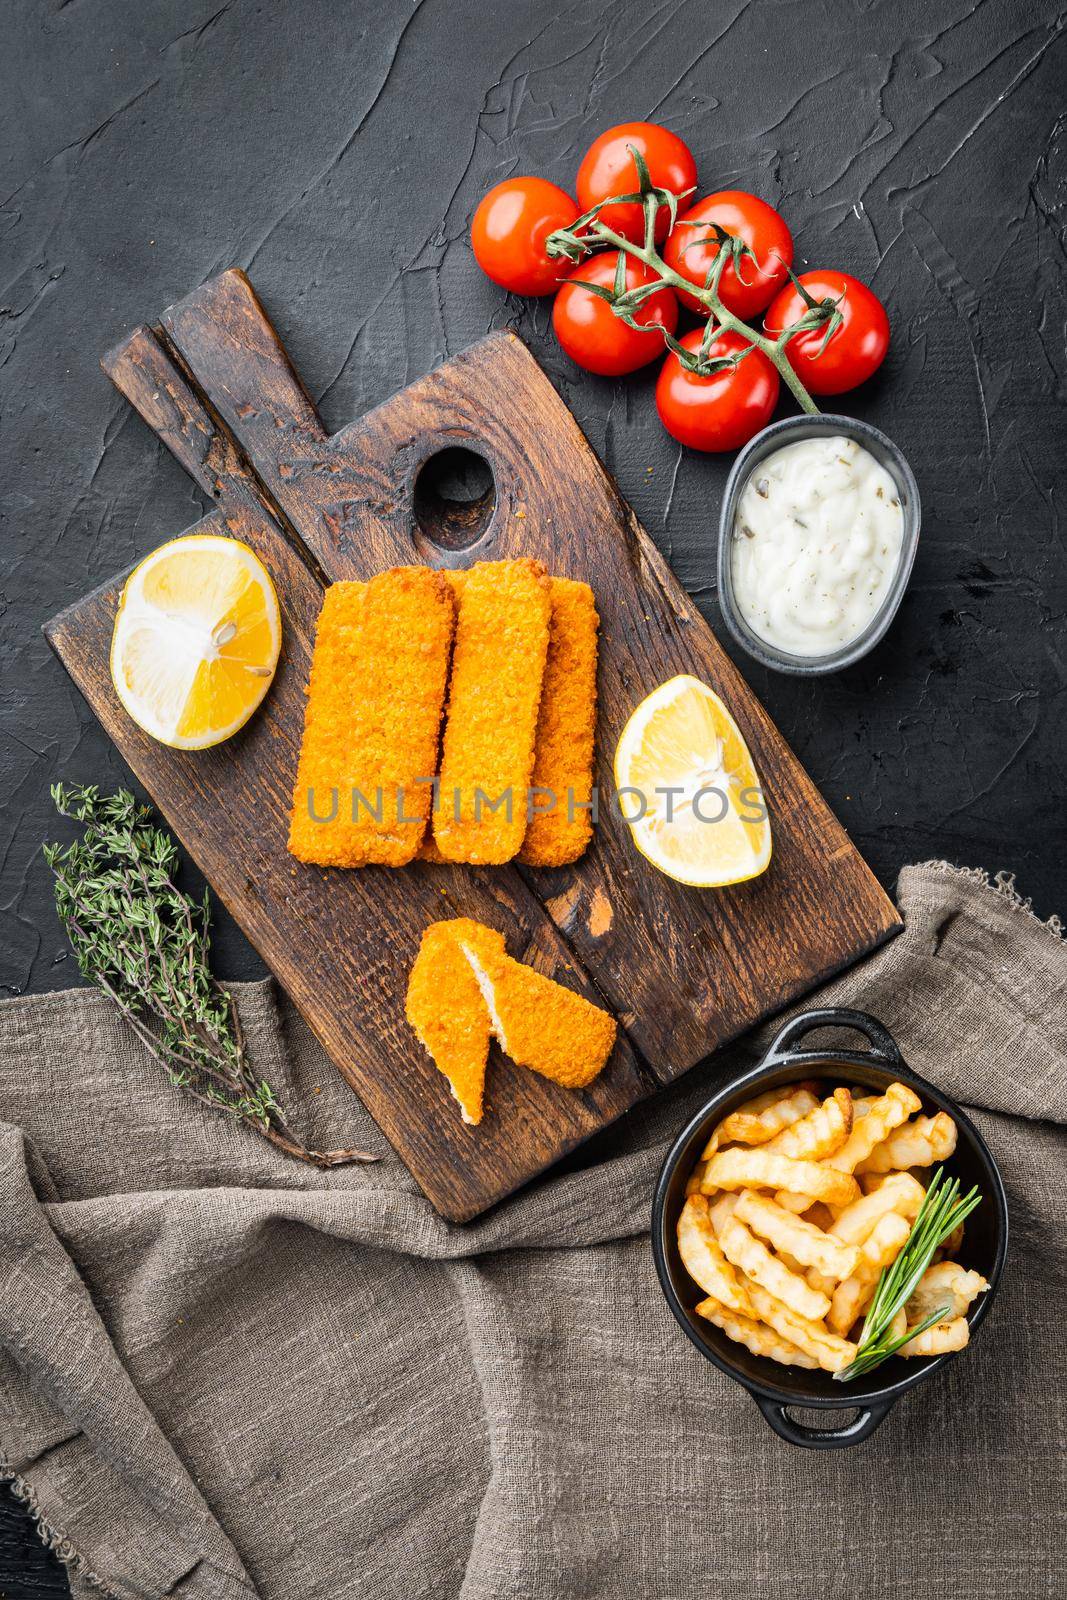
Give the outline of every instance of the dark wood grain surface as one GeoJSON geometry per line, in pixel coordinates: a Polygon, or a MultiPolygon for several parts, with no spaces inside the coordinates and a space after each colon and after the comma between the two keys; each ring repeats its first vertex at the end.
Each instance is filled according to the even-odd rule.
{"type": "Polygon", "coordinates": [[[492,335],[329,438],[245,274],[231,270],[209,282],[105,357],[105,370],[218,505],[196,530],[228,533],[253,546],[275,578],[283,606],[285,654],[266,706],[238,737],[209,752],[175,753],[138,732],[109,683],[108,645],[121,582],[109,584],[49,623],[48,638],[123,754],[438,1209],[456,1221],[476,1215],[716,1047],[888,937],[900,924],[892,905],[628,508],[549,382],[515,334],[492,335]],[[301,866],[286,854],[286,835],[314,626],[324,583],[419,560],[448,565],[536,555],[556,574],[590,581],[602,616],[596,774],[602,803],[593,846],[578,864],[553,871],[428,866],[348,871],[301,866]],[[474,917],[504,931],[511,953],[611,1007],[622,1027],[610,1065],[587,1090],[574,1094],[508,1064],[491,1067],[486,1120],[473,1132],[456,1118],[447,1087],[404,1021],[404,991],[423,929],[448,914],[474,917]],[[626,718],[647,691],[680,672],[694,672],[724,697],[750,745],[770,808],[775,844],[771,869],[752,883],[717,891],[687,890],[655,870],[637,854],[612,803],[612,756],[626,718]],[[444,451],[471,450],[491,471],[495,502],[461,548],[416,513],[418,485],[444,451]]]}

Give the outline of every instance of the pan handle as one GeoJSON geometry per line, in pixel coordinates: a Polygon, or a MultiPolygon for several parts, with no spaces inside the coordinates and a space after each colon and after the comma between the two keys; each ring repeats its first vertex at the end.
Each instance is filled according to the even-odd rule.
{"type": "Polygon", "coordinates": [[[862,1443],[872,1435],[892,1407],[893,1401],[874,1402],[863,1407],[853,1421],[840,1427],[824,1429],[811,1428],[795,1420],[781,1403],[753,1394],[755,1401],[769,1425],[778,1436],[794,1446],[819,1449],[838,1449],[862,1443]]]}
{"type": "Polygon", "coordinates": [[[775,1038],[764,1061],[768,1061],[792,1049],[804,1035],[819,1028],[832,1027],[854,1028],[864,1034],[870,1043],[874,1054],[896,1065],[904,1065],[900,1050],[891,1034],[877,1019],[867,1013],[847,1008],[819,1008],[803,1012],[786,1023],[775,1038]]]}

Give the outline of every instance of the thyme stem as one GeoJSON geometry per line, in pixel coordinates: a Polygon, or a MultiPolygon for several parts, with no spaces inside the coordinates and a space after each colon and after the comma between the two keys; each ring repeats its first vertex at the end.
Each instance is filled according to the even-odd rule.
{"type": "Polygon", "coordinates": [[[210,973],[209,899],[196,903],[174,884],[180,855],[172,836],[153,825],[152,813],[125,790],[103,798],[95,787],[66,788],[57,783],[51,793],[60,814],[85,825],[82,837],[68,846],[44,845],[44,856],[54,876],[55,903],[81,974],[110,998],[143,1045],[176,1086],[201,1104],[243,1120],[284,1153],[323,1168],[379,1158],[357,1150],[312,1151],[290,1129],[269,1083],[257,1078],[250,1065],[234,999],[210,973]]]}

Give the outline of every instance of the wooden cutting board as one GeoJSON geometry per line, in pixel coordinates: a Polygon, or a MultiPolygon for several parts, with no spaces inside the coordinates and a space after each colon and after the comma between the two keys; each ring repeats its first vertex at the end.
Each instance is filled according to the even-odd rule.
{"type": "Polygon", "coordinates": [[[215,750],[172,752],[140,733],[118,703],[109,678],[108,653],[121,576],[48,623],[50,642],[130,766],[439,1211],[452,1220],[471,1219],[720,1045],[898,932],[897,912],[641,527],[534,359],[513,334],[495,333],[329,438],[245,275],[230,270],[207,284],[104,357],[103,368],[218,507],[193,530],[228,532],[253,546],[274,576],[284,613],[284,646],[278,675],[265,704],[241,733],[215,750]],[[524,555],[542,558],[553,573],[590,582],[602,617],[597,758],[601,795],[612,796],[612,752],[628,715],[648,690],[679,672],[696,674],[723,696],[748,740],[771,809],[775,856],[765,875],[737,888],[703,892],[673,884],[638,856],[611,805],[602,805],[595,841],[582,861],[567,869],[438,867],[319,869],[295,863],[285,846],[313,632],[324,584],[411,562],[452,567],[524,555]],[[509,952],[614,1010],[621,1029],[610,1065],[586,1092],[572,1093],[496,1057],[490,1061],[485,1120],[476,1130],[462,1125],[447,1086],[404,1022],[404,989],[423,929],[434,919],[464,915],[503,931],[509,952]],[[440,452],[469,449],[489,464],[495,488],[458,507],[439,492],[440,452]]]}

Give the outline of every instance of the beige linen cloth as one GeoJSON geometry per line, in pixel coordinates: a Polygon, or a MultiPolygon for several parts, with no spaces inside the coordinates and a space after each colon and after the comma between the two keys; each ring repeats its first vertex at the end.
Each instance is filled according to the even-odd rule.
{"type": "Polygon", "coordinates": [[[69,1564],[75,1595],[195,1600],[460,1597],[464,1600],[779,1600],[1062,1596],[1067,1590],[1065,1277],[1067,944],[985,876],[928,865],[906,869],[897,888],[907,931],[818,997],[870,1009],[891,1027],[911,1065],[972,1107],[1007,1183],[1014,1233],[998,1301],[972,1349],[899,1403],[867,1445],[837,1452],[796,1451],[773,1436],[748,1395],[694,1351],[671,1320],[655,1278],[647,1234],[652,1186],[670,1140],[706,1096],[756,1059],[772,1028],[725,1051],[539,1183],[470,1227],[438,1219],[284,999],[267,982],[237,989],[254,1059],[315,1140],[346,1138],[384,1151],[381,1165],[320,1175],[280,1156],[250,1132],[201,1110],[167,1085],[104,998],[82,989],[0,1006],[0,1444],[4,1466],[69,1564]]]}

